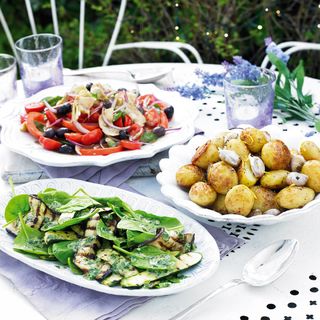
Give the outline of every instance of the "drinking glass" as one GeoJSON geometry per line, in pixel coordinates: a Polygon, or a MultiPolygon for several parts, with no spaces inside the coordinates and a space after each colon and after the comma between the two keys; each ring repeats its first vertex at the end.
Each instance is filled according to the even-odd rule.
{"type": "Polygon", "coordinates": [[[0,54],[0,103],[2,103],[14,97],[16,93],[16,60],[13,56],[6,54],[0,54]]]}
{"type": "Polygon", "coordinates": [[[273,104],[274,100],[274,88],[273,84],[276,78],[275,74],[269,70],[261,68],[261,75],[260,79],[254,82],[246,79],[240,80],[242,79],[233,80],[230,74],[228,72],[224,79],[224,89],[226,104],[226,113],[229,128],[234,128],[241,124],[248,124],[257,128],[261,128],[272,123],[273,104]]]}
{"type": "Polygon", "coordinates": [[[63,75],[62,71],[63,67],[62,60],[62,39],[60,36],[51,34],[36,34],[19,39],[15,44],[17,52],[21,78],[22,78],[25,93],[27,97],[31,96],[37,92],[46,88],[63,84],[63,75]]]}

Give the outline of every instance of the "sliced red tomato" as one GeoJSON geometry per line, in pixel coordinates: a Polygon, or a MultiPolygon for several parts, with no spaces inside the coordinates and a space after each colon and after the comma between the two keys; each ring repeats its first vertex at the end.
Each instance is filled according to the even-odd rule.
{"type": "Polygon", "coordinates": [[[141,149],[142,143],[141,143],[137,141],[131,141],[125,140],[121,140],[120,143],[122,147],[126,149],[133,150],[141,149]]]}
{"type": "Polygon", "coordinates": [[[44,110],[46,106],[44,103],[45,102],[38,102],[36,103],[30,103],[25,106],[25,110],[27,113],[34,112],[40,112],[44,110]]]}
{"type": "Polygon", "coordinates": [[[26,121],[27,117],[27,115],[25,114],[21,114],[20,117],[20,123],[22,124],[26,121]]]}
{"type": "Polygon", "coordinates": [[[47,110],[46,109],[45,114],[50,123],[54,123],[58,118],[56,115],[56,114],[49,110],[47,110]]]}
{"type": "Polygon", "coordinates": [[[144,113],[144,115],[146,120],[146,124],[151,127],[155,127],[159,125],[160,119],[160,115],[157,110],[153,109],[151,109],[144,113]]]}
{"type": "MultiPolygon", "coordinates": [[[[80,132],[72,122],[72,121],[64,119],[62,121],[62,126],[67,128],[71,131],[80,133],[78,132],[80,132]]],[[[91,131],[96,129],[99,128],[99,124],[97,123],[82,123],[81,125],[88,130],[91,131]]]]}
{"type": "Polygon", "coordinates": [[[135,123],[135,124],[132,125],[128,130],[128,131],[130,135],[134,140],[138,140],[141,136],[143,133],[143,128],[139,125],[135,123]]]}
{"type": "Polygon", "coordinates": [[[42,123],[40,124],[45,124],[44,114],[37,112],[31,112],[29,113],[28,113],[26,122],[27,124],[27,129],[30,134],[36,138],[39,139],[40,136],[42,136],[42,132],[37,128],[36,123],[37,122],[42,123]]]}
{"type": "Polygon", "coordinates": [[[161,111],[160,114],[160,119],[159,126],[161,126],[165,128],[168,128],[169,124],[168,118],[167,117],[165,113],[163,112],[165,111],[161,111]]]}
{"type": "Polygon", "coordinates": [[[81,143],[85,145],[90,145],[96,143],[97,143],[102,139],[103,135],[103,133],[101,129],[96,129],[88,133],[83,135],[81,139],[81,143]]]}
{"type": "Polygon", "coordinates": [[[157,107],[161,109],[162,110],[166,109],[169,105],[167,103],[160,101],[162,102],[158,102],[153,106],[156,107],[157,107]]]}
{"type": "Polygon", "coordinates": [[[65,133],[64,135],[66,139],[71,141],[74,142],[78,143],[82,143],[82,138],[84,135],[80,133],[65,133]]]}
{"type": "Polygon", "coordinates": [[[99,119],[100,113],[98,112],[96,112],[94,113],[89,116],[86,114],[82,113],[78,119],[78,122],[83,123],[97,123],[99,119]]]}
{"type": "Polygon", "coordinates": [[[112,123],[116,126],[121,127],[125,126],[123,124],[123,120],[121,116],[120,118],[113,122],[115,123],[112,123]]]}
{"type": "Polygon", "coordinates": [[[133,122],[132,121],[131,117],[126,114],[124,117],[123,124],[124,127],[131,126],[133,122]]]}
{"type": "Polygon", "coordinates": [[[59,142],[55,140],[41,136],[40,135],[39,140],[40,144],[42,145],[44,149],[49,150],[58,150],[61,146],[62,144],[59,142]]]}
{"type": "Polygon", "coordinates": [[[65,117],[71,120],[72,118],[72,113],[70,112],[68,113],[67,113],[65,117]]]}
{"type": "Polygon", "coordinates": [[[78,151],[80,155],[88,156],[107,155],[119,152],[123,150],[123,148],[120,144],[119,146],[106,148],[89,149],[83,148],[79,148],[78,151]]]}

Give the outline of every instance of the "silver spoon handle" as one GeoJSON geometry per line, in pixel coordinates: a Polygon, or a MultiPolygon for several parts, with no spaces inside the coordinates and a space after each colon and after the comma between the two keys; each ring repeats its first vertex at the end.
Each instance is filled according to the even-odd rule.
{"type": "Polygon", "coordinates": [[[212,298],[216,295],[225,290],[236,286],[240,284],[245,283],[246,282],[240,279],[235,279],[219,287],[194,303],[187,308],[183,310],[182,311],[171,318],[168,320],[181,320],[191,313],[197,308],[212,298]]]}

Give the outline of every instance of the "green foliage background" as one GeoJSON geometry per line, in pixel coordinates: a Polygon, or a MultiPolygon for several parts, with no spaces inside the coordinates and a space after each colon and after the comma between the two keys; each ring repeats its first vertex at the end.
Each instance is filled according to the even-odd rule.
{"type": "MultiPolygon", "coordinates": [[[[190,43],[197,48],[206,63],[219,63],[225,59],[229,59],[234,55],[238,54],[255,63],[261,63],[264,56],[264,37],[271,35],[276,42],[281,42],[289,40],[319,42],[320,38],[320,30],[317,26],[320,22],[320,13],[319,2],[314,0],[270,0],[266,1],[238,0],[202,0],[198,1],[190,0],[129,0],[120,34],[117,43],[158,40],[165,41],[176,41],[177,35],[184,42],[190,43]],[[262,26],[261,30],[257,29],[258,25],[262,26]]],[[[114,26],[120,4],[120,0],[86,0],[85,57],[85,67],[101,65],[114,26]]],[[[64,39],[64,67],[76,68],[78,63],[79,0],[56,0],[60,25],[60,32],[64,39]]],[[[15,40],[31,33],[27,17],[24,0],[1,0],[1,8],[7,20],[15,40]]],[[[129,51],[118,51],[113,54],[111,64],[141,62],[170,61],[180,61],[175,55],[165,51],[143,50],[134,49],[129,51]]],[[[49,0],[31,0],[39,32],[53,32],[49,0]]],[[[320,70],[319,53],[310,51],[300,54],[296,54],[290,63],[295,64],[300,57],[304,58],[308,75],[318,76],[320,70]]],[[[12,52],[2,29],[0,29],[0,52],[12,52]]]]}

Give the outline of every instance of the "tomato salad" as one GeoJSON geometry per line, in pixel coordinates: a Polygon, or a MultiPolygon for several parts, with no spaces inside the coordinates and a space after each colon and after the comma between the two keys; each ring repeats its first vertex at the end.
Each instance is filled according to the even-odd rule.
{"type": "Polygon", "coordinates": [[[78,154],[83,156],[106,155],[126,150],[134,150],[139,149],[145,144],[152,143],[174,128],[168,129],[169,123],[173,117],[174,108],[166,102],[158,100],[153,94],[139,95],[134,91],[130,91],[123,88],[116,90],[98,83],[90,83],[86,85],[76,86],[63,96],[48,97],[39,102],[25,105],[25,113],[20,116],[22,131],[26,131],[38,140],[44,149],[55,151],[66,154],[78,154]]]}

